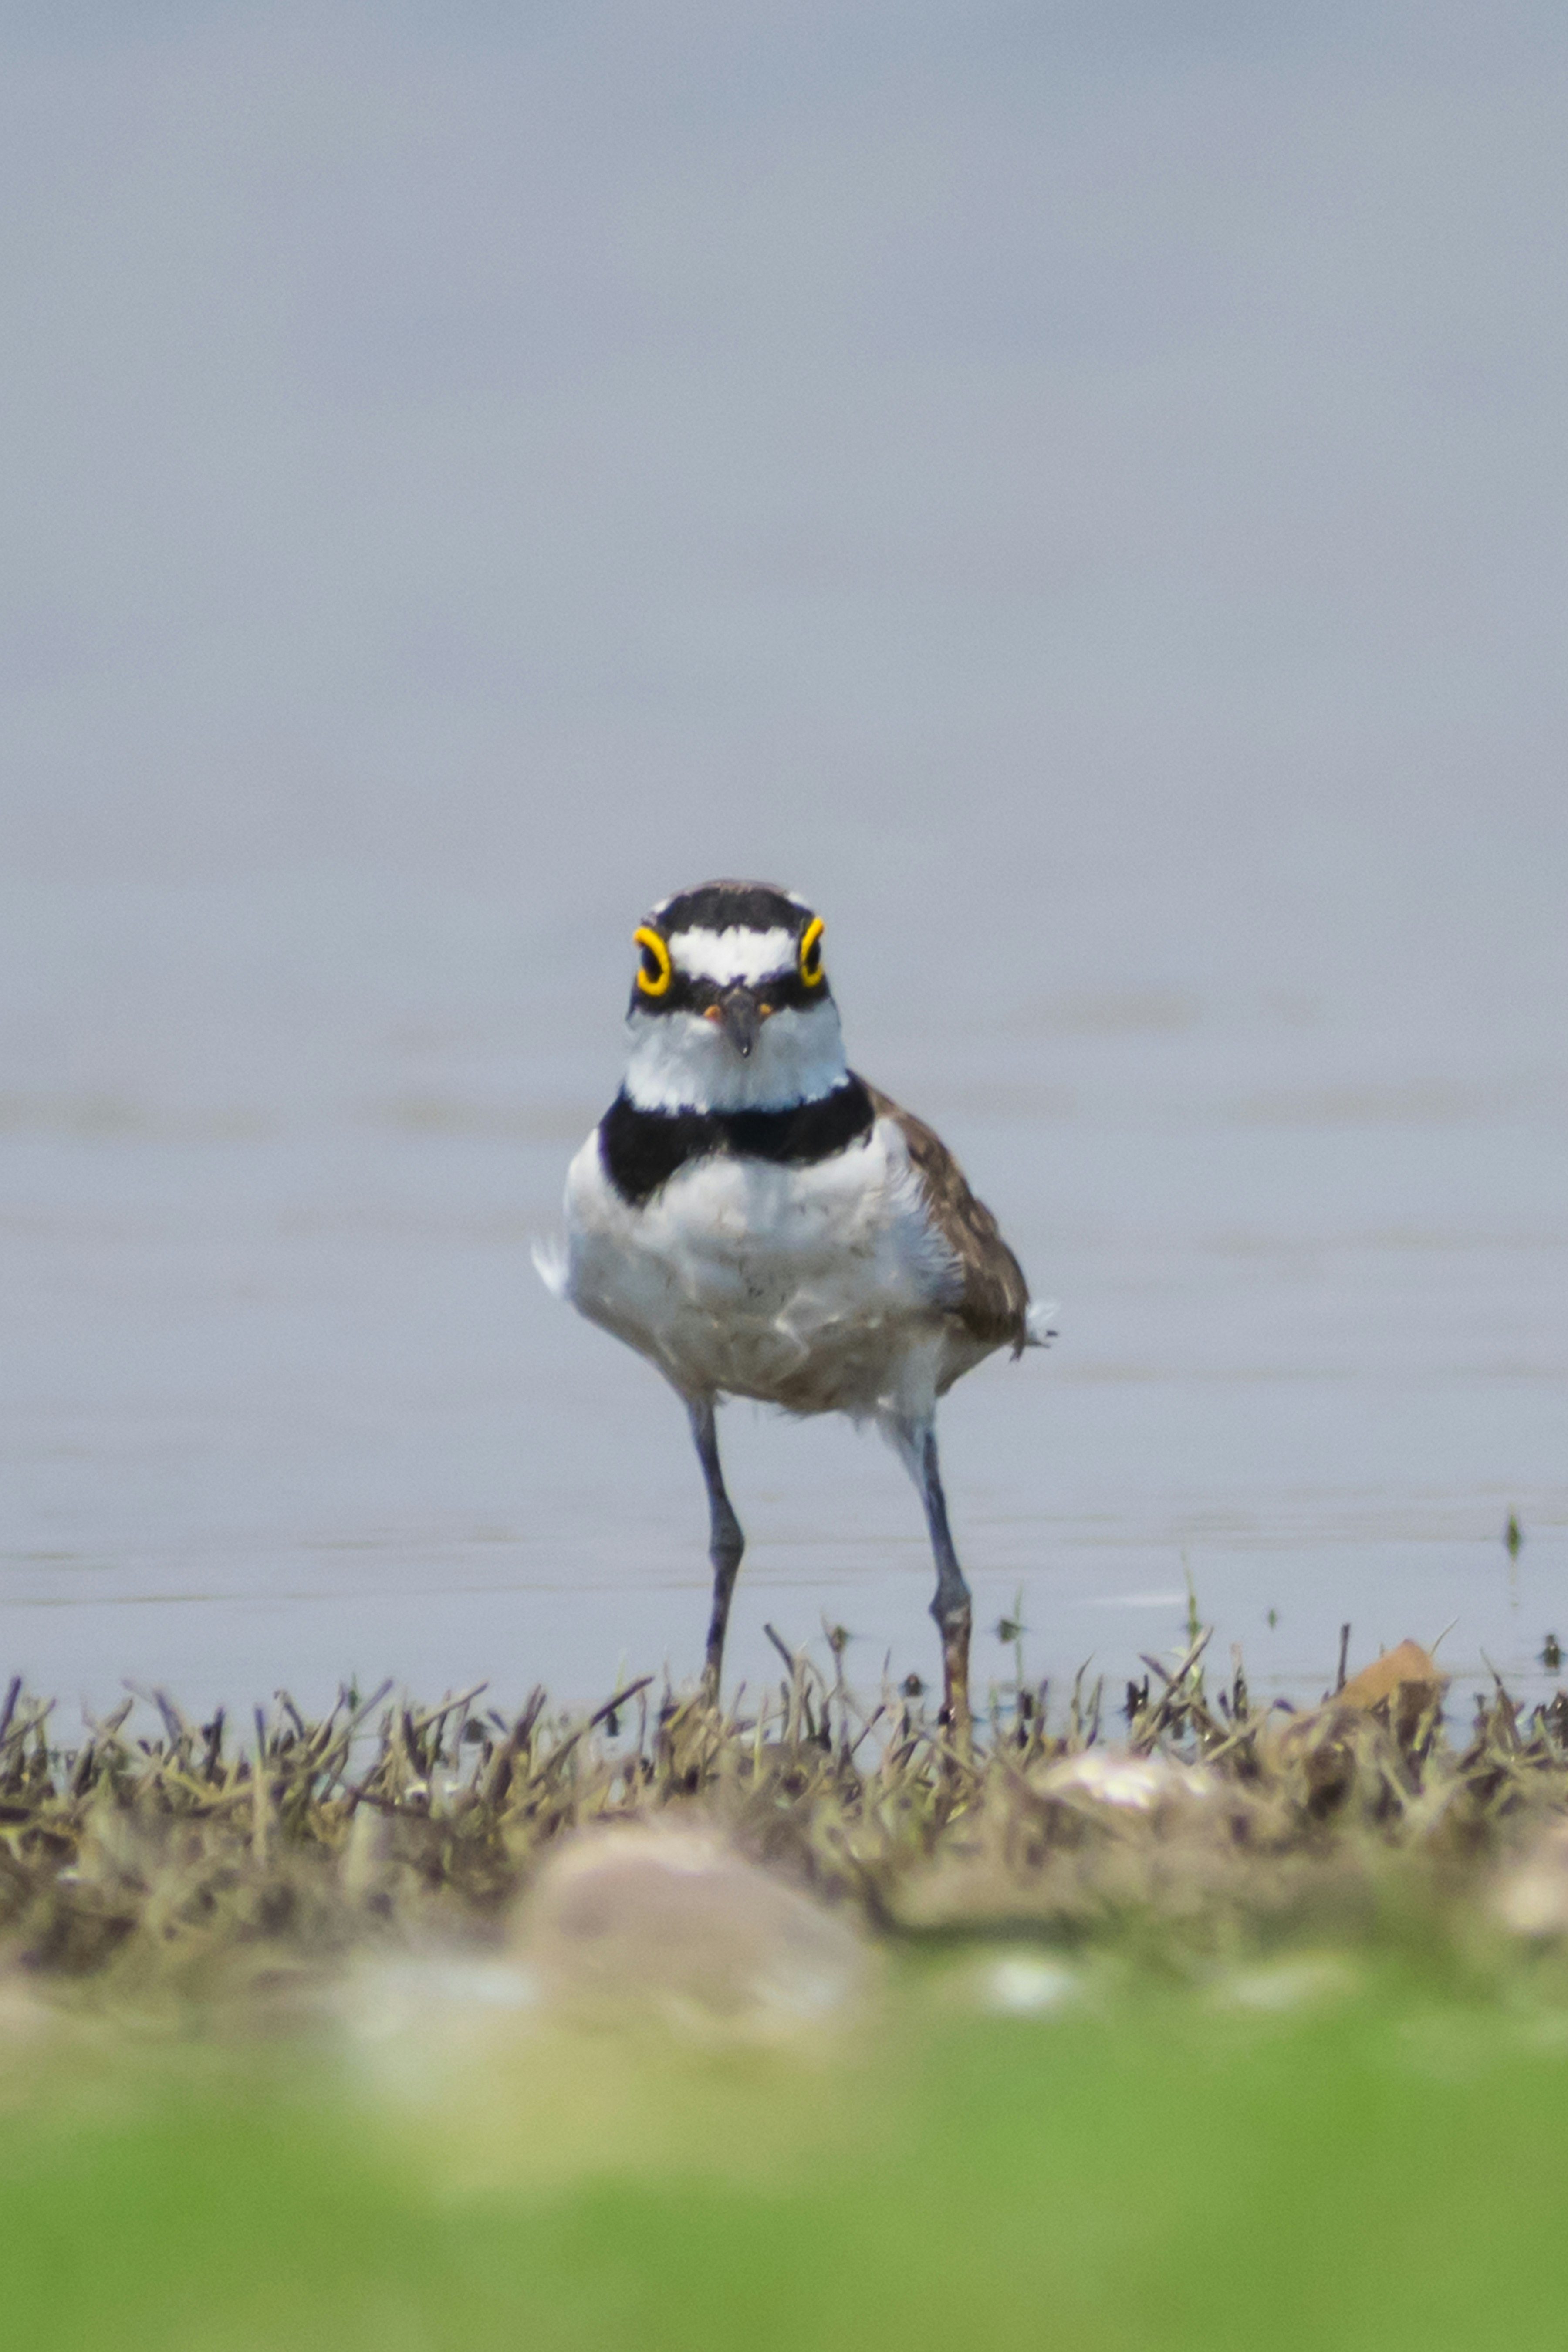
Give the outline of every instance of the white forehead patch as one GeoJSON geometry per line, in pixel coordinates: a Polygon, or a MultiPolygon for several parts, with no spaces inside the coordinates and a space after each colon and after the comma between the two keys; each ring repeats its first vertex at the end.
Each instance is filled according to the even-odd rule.
{"type": "Polygon", "coordinates": [[[796,949],[795,931],[781,926],[764,930],[736,927],[721,931],[696,927],[671,934],[668,943],[676,968],[689,977],[721,983],[753,984],[795,967],[796,949]]]}

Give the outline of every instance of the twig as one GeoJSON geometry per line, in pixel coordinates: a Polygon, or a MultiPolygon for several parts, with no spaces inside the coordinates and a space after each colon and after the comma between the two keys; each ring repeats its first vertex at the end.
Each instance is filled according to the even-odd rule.
{"type": "Polygon", "coordinates": [[[1214,1628],[1210,1627],[1204,1631],[1173,1672],[1161,1664],[1159,1660],[1147,1654],[1140,1654],[1141,1662],[1152,1670],[1173,1690],[1184,1682],[1212,1637],[1214,1628]]]}
{"type": "Polygon", "coordinates": [[[413,1727],[416,1735],[422,1733],[433,1725],[441,1721],[457,1708],[464,1707],[489,1686],[488,1678],[454,1697],[447,1698],[439,1706],[425,1710],[413,1718],[413,1727]]]}

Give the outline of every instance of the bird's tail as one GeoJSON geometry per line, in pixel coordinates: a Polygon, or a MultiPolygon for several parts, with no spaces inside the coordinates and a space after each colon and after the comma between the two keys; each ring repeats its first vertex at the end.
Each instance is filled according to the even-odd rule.
{"type": "Polygon", "coordinates": [[[1048,1346],[1058,1335],[1057,1318],[1059,1311],[1057,1302],[1033,1302],[1026,1308],[1025,1346],[1042,1348],[1048,1346]]]}

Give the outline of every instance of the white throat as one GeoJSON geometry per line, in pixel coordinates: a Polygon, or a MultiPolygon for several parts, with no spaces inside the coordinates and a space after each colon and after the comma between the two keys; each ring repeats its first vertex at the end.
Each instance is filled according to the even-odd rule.
{"type": "Polygon", "coordinates": [[[636,1106],[644,1109],[721,1111],[782,1109],[825,1096],[847,1079],[837,1008],[830,998],[807,1009],[782,1008],[763,1024],[751,1056],[742,1059],[720,1024],[691,1013],[655,1014],[634,1010],[627,1019],[633,1041],[625,1080],[626,1094],[636,1106]]]}

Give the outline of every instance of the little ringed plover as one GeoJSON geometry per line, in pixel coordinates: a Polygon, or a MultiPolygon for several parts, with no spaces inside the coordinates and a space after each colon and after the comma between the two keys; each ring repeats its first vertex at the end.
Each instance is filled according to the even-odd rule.
{"type": "Polygon", "coordinates": [[[704,1680],[716,1700],[731,1599],[744,1542],[721,1470],[714,1410],[721,1397],[748,1396],[803,1415],[836,1411],[875,1423],[893,1443],[922,1496],[937,1573],[931,1612],[942,1634],[946,1720],[967,1738],[971,1597],[951,1537],[933,1424],[937,1399],[994,1350],[1046,1344],[1051,1310],[1032,1306],[1020,1265],[937,1135],[848,1068],[824,960],[822,919],[794,895],[768,884],[722,879],[665,898],[633,935],[638,956],[627,1018],[632,1045],[622,1090],[572,1162],[565,1187],[566,1254],[535,1254],[549,1286],[655,1364],[684,1401],[707,1486],[713,1592],[704,1680]]]}

